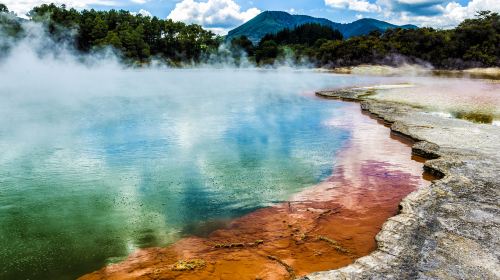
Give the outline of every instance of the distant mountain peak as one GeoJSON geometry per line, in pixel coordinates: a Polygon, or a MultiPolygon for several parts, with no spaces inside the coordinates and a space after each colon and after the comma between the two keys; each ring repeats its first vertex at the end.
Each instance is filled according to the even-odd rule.
{"type": "Polygon", "coordinates": [[[257,43],[265,35],[269,33],[276,33],[286,28],[291,28],[308,23],[316,23],[328,26],[341,32],[345,38],[360,35],[364,35],[375,30],[384,31],[391,28],[398,28],[412,29],[417,27],[413,25],[406,25],[400,26],[388,23],[380,20],[369,18],[365,18],[349,23],[344,24],[333,22],[325,18],[318,18],[306,15],[292,15],[283,11],[264,11],[244,24],[230,31],[226,37],[229,40],[242,36],[248,37],[252,42],[257,43]]]}

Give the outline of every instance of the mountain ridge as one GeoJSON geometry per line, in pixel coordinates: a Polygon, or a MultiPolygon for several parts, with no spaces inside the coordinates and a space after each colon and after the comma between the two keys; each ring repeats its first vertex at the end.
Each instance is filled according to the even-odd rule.
{"type": "Polygon", "coordinates": [[[238,37],[246,36],[254,43],[258,43],[263,36],[269,33],[276,33],[286,28],[291,28],[308,23],[315,23],[327,26],[339,30],[343,35],[345,39],[353,36],[364,35],[375,30],[384,31],[391,28],[397,28],[414,29],[419,27],[412,25],[405,25],[399,26],[387,22],[369,18],[365,18],[349,23],[337,23],[325,18],[318,18],[306,15],[292,15],[283,11],[265,11],[250,20],[230,31],[226,36],[226,40],[231,40],[238,37]]]}

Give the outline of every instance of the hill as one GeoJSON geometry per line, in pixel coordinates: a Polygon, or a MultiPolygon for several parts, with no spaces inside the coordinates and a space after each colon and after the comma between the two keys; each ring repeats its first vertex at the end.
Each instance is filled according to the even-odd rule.
{"type": "Polygon", "coordinates": [[[345,38],[360,35],[364,35],[374,30],[384,31],[391,28],[415,29],[417,27],[413,25],[408,25],[400,26],[369,18],[361,19],[348,24],[336,23],[324,18],[317,18],[305,15],[292,15],[286,12],[278,11],[265,11],[255,17],[242,25],[230,31],[226,37],[229,40],[245,35],[253,42],[256,43],[265,35],[271,33],[276,33],[286,28],[292,29],[297,26],[307,23],[316,23],[327,26],[340,31],[345,38]]]}

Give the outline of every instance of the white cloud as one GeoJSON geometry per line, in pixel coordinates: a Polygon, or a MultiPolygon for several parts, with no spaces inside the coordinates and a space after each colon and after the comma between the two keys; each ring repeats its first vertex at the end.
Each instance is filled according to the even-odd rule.
{"type": "Polygon", "coordinates": [[[149,1],[147,0],[131,0],[131,2],[139,4],[144,4],[149,1]]]}
{"type": "MultiPolygon", "coordinates": [[[[377,13],[386,20],[398,24],[415,24],[421,26],[428,26],[438,28],[451,28],[456,26],[466,18],[473,18],[479,10],[489,10],[495,12],[500,12],[500,0],[470,0],[465,6],[454,0],[378,0],[374,3],[371,3],[366,0],[324,0],[325,5],[334,8],[347,9],[362,12],[368,12],[377,13]]],[[[357,14],[356,18],[361,18],[362,14],[357,14]]]]}
{"type": "Polygon", "coordinates": [[[423,4],[433,3],[440,2],[444,2],[441,0],[397,0],[397,2],[401,3],[414,5],[423,4]]]}
{"type": "Polygon", "coordinates": [[[146,17],[146,16],[151,17],[152,17],[152,14],[148,11],[144,9],[141,9],[137,12],[131,12],[132,15],[137,15],[139,14],[146,17]]]}
{"type": "Polygon", "coordinates": [[[427,26],[441,28],[453,28],[465,19],[474,17],[478,11],[487,10],[495,12],[500,12],[500,0],[472,0],[465,6],[453,1],[448,3],[436,5],[436,9],[440,10],[439,14],[433,15],[415,15],[409,11],[394,12],[390,12],[385,16],[389,16],[395,22],[400,24],[411,23],[423,26],[427,26]]]}
{"type": "Polygon", "coordinates": [[[259,14],[261,11],[256,8],[251,8],[245,11],[241,11],[241,7],[237,3],[232,0],[209,0],[205,2],[200,2],[192,0],[183,0],[177,4],[168,16],[168,18],[176,21],[180,21],[188,23],[195,23],[216,31],[226,30],[249,20],[259,14]]]}
{"type": "Polygon", "coordinates": [[[218,35],[225,35],[232,29],[230,28],[221,28],[214,27],[210,28],[205,28],[207,29],[218,35]]]}
{"type": "Polygon", "coordinates": [[[48,4],[53,3],[59,5],[64,4],[68,7],[81,9],[86,8],[90,5],[114,6],[118,5],[117,1],[113,0],[0,0],[4,4],[12,11],[20,15],[24,15],[28,12],[34,7],[43,4],[48,4]]]}
{"type": "Polygon", "coordinates": [[[333,8],[337,8],[346,9],[362,12],[378,12],[381,10],[379,6],[375,4],[369,2],[365,0],[325,0],[325,5],[326,5],[333,8]]]}

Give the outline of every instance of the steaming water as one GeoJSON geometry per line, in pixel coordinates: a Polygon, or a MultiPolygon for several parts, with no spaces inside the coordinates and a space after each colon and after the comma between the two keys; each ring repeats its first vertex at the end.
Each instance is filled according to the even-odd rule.
{"type": "Polygon", "coordinates": [[[370,79],[309,72],[271,71],[189,70],[151,71],[95,71],[91,69],[73,69],[70,77],[60,69],[52,73],[50,65],[45,72],[36,70],[37,75],[30,75],[30,69],[6,71],[0,86],[1,101],[0,108],[0,246],[1,279],[71,279],[122,258],[137,248],[166,245],[186,235],[204,234],[228,219],[288,198],[292,194],[323,179],[331,173],[336,153],[349,136],[349,132],[328,125],[327,119],[345,114],[341,104],[326,102],[315,97],[310,91],[328,87],[369,83],[370,79]],[[11,77],[24,77],[24,81],[7,80],[11,77]]]}

